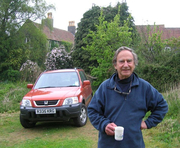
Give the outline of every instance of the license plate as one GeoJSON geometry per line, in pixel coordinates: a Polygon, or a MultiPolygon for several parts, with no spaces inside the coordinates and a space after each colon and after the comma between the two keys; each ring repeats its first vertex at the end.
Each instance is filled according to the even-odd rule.
{"type": "Polygon", "coordinates": [[[36,109],[36,114],[55,114],[56,113],[56,109],[36,109]]]}

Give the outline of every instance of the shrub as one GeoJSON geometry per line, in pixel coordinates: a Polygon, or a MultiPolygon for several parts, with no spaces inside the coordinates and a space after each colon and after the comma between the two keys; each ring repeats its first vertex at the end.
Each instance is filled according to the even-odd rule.
{"type": "Polygon", "coordinates": [[[35,81],[42,71],[41,70],[37,63],[33,62],[29,60],[28,60],[21,66],[20,70],[21,74],[21,80],[24,81],[35,82],[35,81]]]}
{"type": "Polygon", "coordinates": [[[45,63],[46,69],[47,70],[52,70],[61,69],[68,68],[72,68],[72,59],[70,55],[68,54],[70,53],[67,53],[64,47],[64,46],[59,47],[61,48],[55,48],[50,52],[47,54],[47,58],[45,63]]]}
{"type": "Polygon", "coordinates": [[[1,80],[4,81],[6,80],[14,82],[20,79],[20,72],[16,70],[14,70],[10,67],[11,68],[5,71],[1,74],[1,80]]]}
{"type": "Polygon", "coordinates": [[[149,82],[157,89],[162,92],[164,92],[171,89],[173,87],[177,87],[180,82],[180,74],[179,76],[180,70],[180,64],[179,60],[180,56],[180,53],[176,54],[174,54],[174,55],[164,60],[164,63],[155,63],[157,64],[151,63],[140,63],[140,65],[138,65],[135,71],[136,71],[138,75],[149,82]]]}

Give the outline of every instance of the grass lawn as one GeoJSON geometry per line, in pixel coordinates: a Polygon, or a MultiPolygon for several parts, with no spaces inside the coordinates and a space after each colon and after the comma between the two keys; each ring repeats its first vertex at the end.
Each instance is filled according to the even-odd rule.
{"type": "Polygon", "coordinates": [[[89,119],[86,125],[86,126],[78,128],[78,127],[73,126],[72,122],[55,122],[37,123],[36,127],[34,128],[26,129],[22,127],[19,121],[19,112],[15,112],[17,113],[13,113],[7,114],[9,113],[0,114],[0,147],[3,148],[35,148],[33,147],[40,148],[47,148],[45,147],[52,148],[93,148],[97,147],[97,142],[98,134],[97,130],[93,128],[93,127],[89,121],[89,119]]]}
{"type": "MultiPolygon", "coordinates": [[[[97,148],[98,132],[91,124],[88,119],[87,124],[83,127],[78,128],[73,126],[73,122],[55,122],[37,123],[35,128],[26,129],[21,126],[19,120],[19,112],[14,113],[6,113],[0,114],[0,147],[3,148],[35,148],[33,147],[40,148],[80,148],[97,148]]],[[[179,148],[180,146],[179,131],[180,127],[178,126],[176,130],[173,130],[174,122],[177,121],[169,119],[165,120],[156,127],[149,130],[144,130],[143,132],[145,143],[147,148],[179,148]]]]}

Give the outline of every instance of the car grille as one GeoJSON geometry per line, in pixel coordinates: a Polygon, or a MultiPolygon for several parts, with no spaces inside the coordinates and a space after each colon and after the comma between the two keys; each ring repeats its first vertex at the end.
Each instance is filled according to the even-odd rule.
{"type": "Polygon", "coordinates": [[[54,106],[58,104],[59,102],[59,100],[45,100],[41,101],[34,101],[35,105],[38,106],[54,106]]]}

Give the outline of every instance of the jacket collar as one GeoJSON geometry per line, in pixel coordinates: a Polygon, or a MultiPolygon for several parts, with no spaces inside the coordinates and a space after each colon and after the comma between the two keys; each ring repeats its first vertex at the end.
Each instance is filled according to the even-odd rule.
{"type": "MultiPolygon", "coordinates": [[[[115,85],[115,78],[117,73],[115,73],[109,78],[109,82],[107,86],[109,89],[114,89],[115,85]]],[[[131,87],[138,86],[139,84],[139,78],[137,74],[133,72],[133,77],[131,87]]]]}

